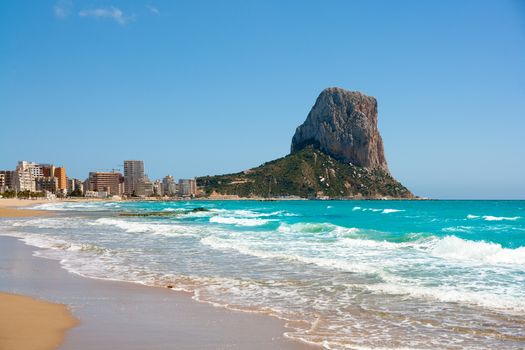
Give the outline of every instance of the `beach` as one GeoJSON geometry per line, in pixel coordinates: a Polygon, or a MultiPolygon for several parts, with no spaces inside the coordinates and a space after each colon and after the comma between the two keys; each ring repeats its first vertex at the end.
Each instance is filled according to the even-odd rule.
{"type": "MultiPolygon", "coordinates": [[[[0,346],[1,350],[18,349],[75,349],[82,350],[106,348],[140,349],[317,349],[304,343],[289,340],[283,335],[287,330],[283,321],[265,315],[233,311],[192,300],[192,294],[174,291],[167,288],[149,287],[138,284],[80,277],[61,268],[59,261],[35,257],[33,252],[41,250],[27,245],[15,238],[0,236],[0,306],[3,310],[0,314],[0,346]],[[21,317],[28,312],[31,318],[21,317]],[[11,332],[12,327],[17,328],[17,333],[11,332]],[[20,328],[14,321],[20,320],[20,328]]],[[[2,217],[25,217],[53,213],[15,208],[36,203],[32,201],[0,200],[2,217]]]]}
{"type": "Polygon", "coordinates": [[[62,332],[61,349],[125,348],[130,349],[344,349],[437,349],[522,349],[525,344],[523,266],[525,262],[523,201],[190,201],[59,201],[38,203],[33,208],[39,216],[0,218],[0,291],[29,297],[64,306],[79,324],[62,332]]]}

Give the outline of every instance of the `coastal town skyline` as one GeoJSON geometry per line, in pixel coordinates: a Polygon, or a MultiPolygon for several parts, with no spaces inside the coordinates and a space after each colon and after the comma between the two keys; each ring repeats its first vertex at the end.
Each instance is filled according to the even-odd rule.
{"type": "Polygon", "coordinates": [[[150,179],[145,171],[144,160],[124,160],[121,168],[91,170],[86,178],[76,178],[67,175],[67,169],[64,165],[57,166],[51,163],[38,163],[25,160],[20,160],[14,169],[0,169],[0,198],[5,197],[20,196],[21,194],[25,197],[45,197],[52,199],[59,197],[79,197],[109,199],[121,199],[121,197],[135,197],[139,198],[156,197],[194,197],[199,194],[195,179],[182,179],[177,180],[169,174],[165,175],[162,179],[150,179]]]}

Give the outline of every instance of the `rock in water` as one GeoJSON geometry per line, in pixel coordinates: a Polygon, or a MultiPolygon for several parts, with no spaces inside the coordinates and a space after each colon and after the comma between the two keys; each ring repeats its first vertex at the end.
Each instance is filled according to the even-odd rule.
{"type": "Polygon", "coordinates": [[[338,160],[368,169],[380,169],[388,173],[388,167],[384,154],[383,143],[377,127],[377,103],[376,99],[358,92],[350,91],[339,88],[333,87],[322,91],[303,124],[298,127],[292,140],[291,152],[294,153],[310,145],[338,160]]]}

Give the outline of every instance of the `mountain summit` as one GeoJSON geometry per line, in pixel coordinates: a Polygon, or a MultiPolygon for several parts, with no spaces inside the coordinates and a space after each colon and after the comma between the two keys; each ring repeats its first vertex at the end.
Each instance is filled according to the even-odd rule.
{"type": "Polygon", "coordinates": [[[293,153],[298,151],[309,145],[343,162],[370,169],[380,169],[388,172],[388,168],[384,153],[382,140],[377,127],[377,102],[375,98],[361,93],[332,87],[322,91],[308,115],[304,123],[297,128],[292,140],[291,151],[293,153]]]}

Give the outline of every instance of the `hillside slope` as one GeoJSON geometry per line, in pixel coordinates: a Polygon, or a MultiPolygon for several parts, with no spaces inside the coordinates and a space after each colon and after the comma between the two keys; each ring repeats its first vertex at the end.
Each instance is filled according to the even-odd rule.
{"type": "Polygon", "coordinates": [[[241,197],[264,197],[299,196],[305,198],[311,198],[327,196],[333,198],[413,198],[413,194],[387,172],[381,169],[368,169],[339,161],[311,146],[308,146],[300,150],[284,157],[266,163],[258,167],[240,173],[212,176],[197,177],[197,184],[204,190],[205,194],[237,195],[241,197]]]}

